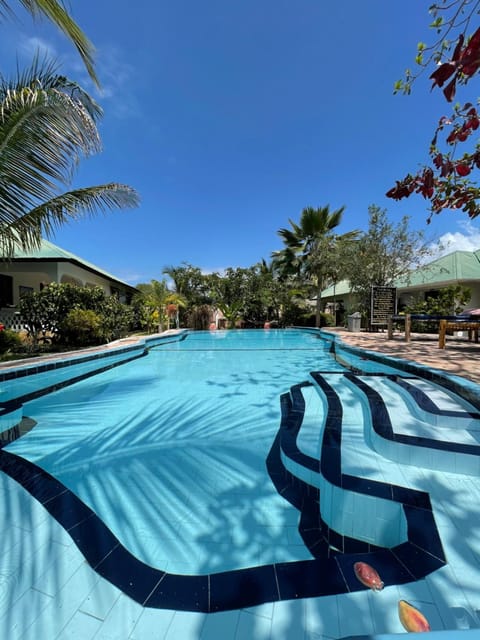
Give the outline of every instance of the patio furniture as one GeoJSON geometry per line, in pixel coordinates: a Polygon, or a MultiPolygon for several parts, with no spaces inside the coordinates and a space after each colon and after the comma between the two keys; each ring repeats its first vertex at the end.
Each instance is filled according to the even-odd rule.
{"type": "Polygon", "coordinates": [[[452,331],[468,331],[468,339],[470,340],[474,339],[477,344],[478,342],[478,336],[480,324],[480,321],[450,321],[443,319],[439,321],[439,348],[444,350],[445,346],[447,332],[452,331]]]}

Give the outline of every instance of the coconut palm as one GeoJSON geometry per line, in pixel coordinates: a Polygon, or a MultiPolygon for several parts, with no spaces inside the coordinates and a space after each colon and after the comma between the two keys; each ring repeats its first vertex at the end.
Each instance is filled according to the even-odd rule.
{"type": "Polygon", "coordinates": [[[138,195],[130,186],[114,183],[77,189],[61,194],[61,186],[70,184],[74,171],[81,157],[100,152],[101,144],[96,124],[102,112],[92,98],[75,83],[57,74],[54,65],[36,59],[31,68],[9,81],[0,74],[0,255],[10,257],[17,246],[27,250],[38,247],[43,236],[50,237],[59,225],[83,215],[111,209],[136,206],[139,201],[138,195]]]}
{"type": "Polygon", "coordinates": [[[316,326],[320,327],[321,301],[321,293],[330,274],[331,255],[340,242],[344,243],[355,239],[358,235],[358,230],[339,235],[334,234],[334,230],[340,225],[345,207],[339,208],[331,213],[328,205],[320,208],[307,207],[302,211],[299,224],[289,220],[292,229],[281,228],[278,233],[282,238],[285,246],[283,250],[274,253],[273,257],[284,273],[289,274],[294,273],[313,285],[316,299],[316,326]]]}
{"type": "MultiPolygon", "coordinates": [[[[35,18],[42,15],[48,19],[66,35],[73,43],[80,55],[90,76],[98,86],[98,80],[94,68],[94,48],[92,44],[66,10],[64,6],[56,0],[18,0],[23,7],[35,18]]],[[[0,18],[13,14],[10,1],[6,0],[0,0],[0,18]]]]}

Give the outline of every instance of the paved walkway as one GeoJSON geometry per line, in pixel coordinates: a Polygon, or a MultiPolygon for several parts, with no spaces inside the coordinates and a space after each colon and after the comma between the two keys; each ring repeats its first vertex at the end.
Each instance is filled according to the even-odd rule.
{"type": "Polygon", "coordinates": [[[344,329],[330,329],[338,333],[343,341],[347,344],[368,350],[381,352],[387,355],[413,361],[463,377],[480,384],[480,343],[471,342],[465,337],[447,336],[446,349],[438,349],[438,334],[411,334],[411,341],[406,343],[403,333],[395,333],[393,339],[389,340],[386,332],[350,332],[344,329]]]}

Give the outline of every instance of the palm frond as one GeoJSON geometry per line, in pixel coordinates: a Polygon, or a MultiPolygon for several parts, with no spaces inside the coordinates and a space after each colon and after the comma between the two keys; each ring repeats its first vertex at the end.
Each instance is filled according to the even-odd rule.
{"type": "Polygon", "coordinates": [[[30,86],[9,88],[0,82],[0,223],[5,223],[33,208],[40,202],[51,199],[58,191],[57,183],[69,184],[81,156],[91,155],[101,150],[101,144],[95,122],[81,102],[57,88],[34,88],[30,86]]]}
{"type": "Polygon", "coordinates": [[[62,225],[78,218],[106,212],[115,209],[122,209],[136,207],[139,203],[139,197],[137,192],[129,186],[115,183],[73,190],[58,196],[38,206],[6,225],[0,222],[0,238],[2,246],[2,256],[7,257],[12,255],[16,247],[20,247],[24,250],[36,248],[40,245],[41,237],[52,237],[55,231],[62,225]]]}
{"type": "MultiPolygon", "coordinates": [[[[77,24],[68,13],[62,4],[56,0],[19,0],[25,9],[35,18],[43,15],[48,19],[68,37],[75,46],[81,57],[90,76],[97,86],[100,86],[99,81],[94,68],[94,63],[95,49],[93,45],[77,24]]],[[[0,16],[10,16],[14,13],[11,8],[11,3],[7,0],[0,0],[0,16]]]]}

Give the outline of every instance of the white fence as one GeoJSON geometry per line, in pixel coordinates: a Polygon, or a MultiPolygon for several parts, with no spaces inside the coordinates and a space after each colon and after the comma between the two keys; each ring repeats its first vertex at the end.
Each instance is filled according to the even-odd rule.
{"type": "Polygon", "coordinates": [[[5,328],[11,329],[18,332],[24,330],[23,320],[19,312],[13,310],[2,308],[0,311],[0,324],[3,324],[5,328]]]}

